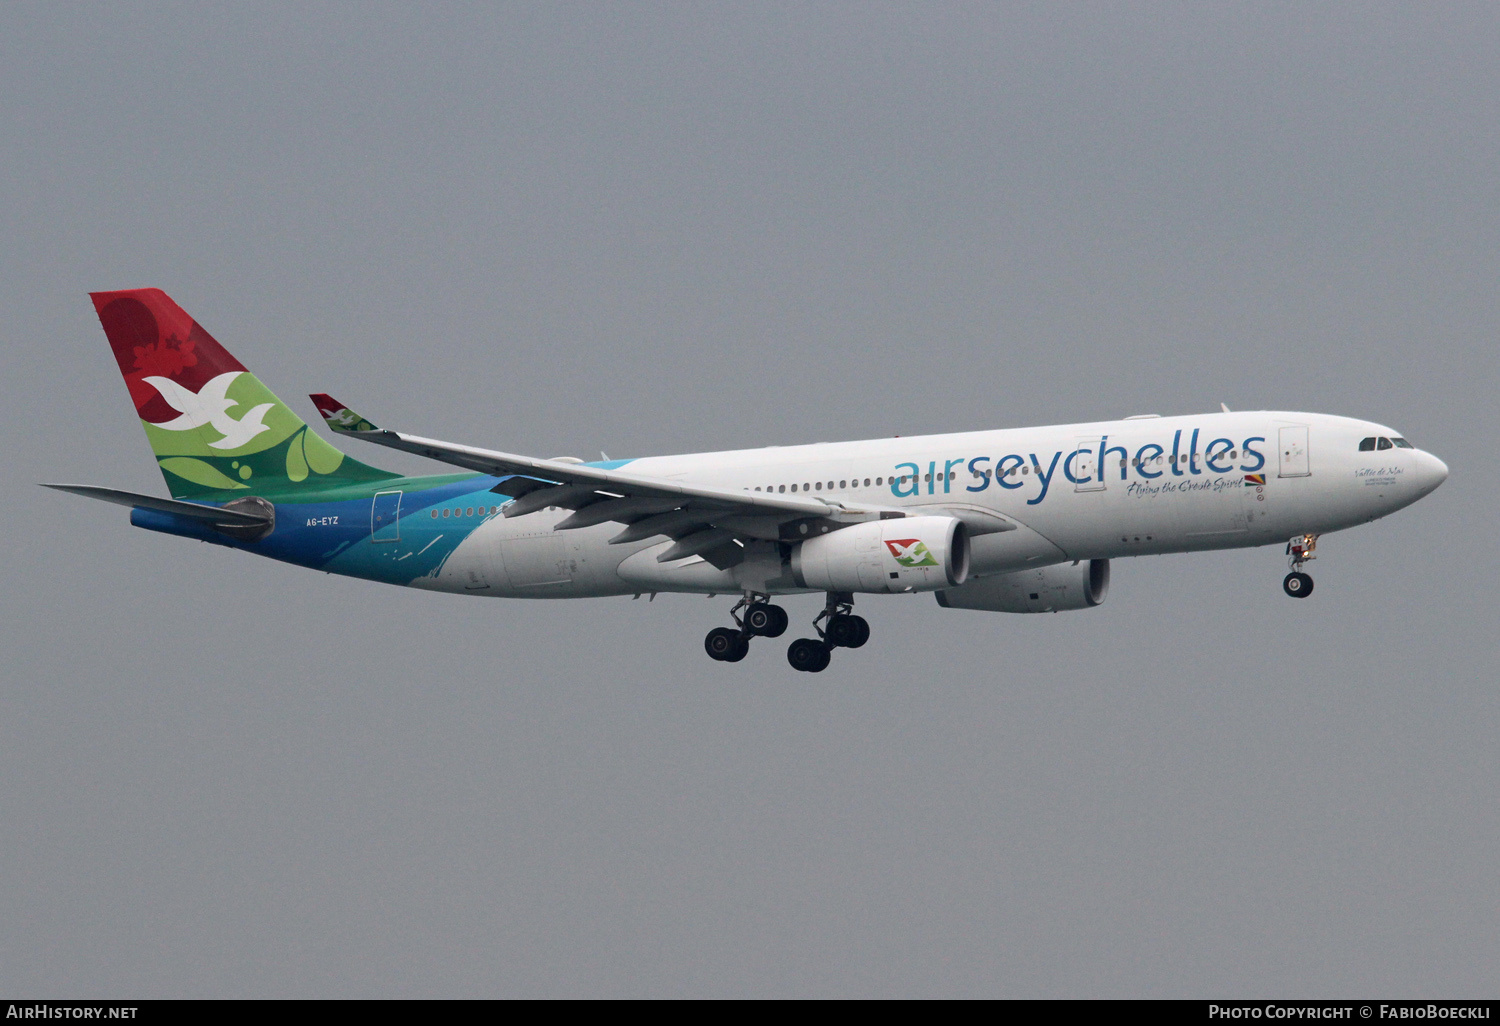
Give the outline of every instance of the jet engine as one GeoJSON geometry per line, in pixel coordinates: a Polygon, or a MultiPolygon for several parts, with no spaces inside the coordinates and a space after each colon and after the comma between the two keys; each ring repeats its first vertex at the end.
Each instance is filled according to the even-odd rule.
{"type": "Polygon", "coordinates": [[[1052,612],[1090,608],[1103,602],[1107,594],[1110,577],[1110,561],[1095,559],[977,578],[959,587],[937,591],[936,598],[941,607],[1019,613],[1052,612]]]}
{"type": "Polygon", "coordinates": [[[829,591],[889,593],[953,588],[963,584],[969,572],[970,552],[968,528],[957,518],[941,516],[921,516],[861,523],[801,542],[792,552],[791,565],[797,587],[829,591]]]}

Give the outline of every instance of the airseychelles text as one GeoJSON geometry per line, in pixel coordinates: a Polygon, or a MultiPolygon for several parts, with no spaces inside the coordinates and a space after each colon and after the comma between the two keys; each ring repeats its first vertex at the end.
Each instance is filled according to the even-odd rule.
{"type": "Polygon", "coordinates": [[[902,498],[926,495],[954,492],[955,467],[965,467],[977,483],[965,485],[963,491],[974,493],[986,491],[992,484],[1008,491],[1035,485],[1037,494],[1025,500],[1031,506],[1044,501],[1059,470],[1066,481],[1080,487],[1095,483],[1102,488],[1108,480],[1130,481],[1129,494],[1147,495],[1238,487],[1239,478],[1208,478],[1194,482],[1197,476],[1258,472],[1266,466],[1266,459],[1256,445],[1265,442],[1265,436],[1251,436],[1239,442],[1221,436],[1210,440],[1200,448],[1200,429],[1194,428],[1185,440],[1183,430],[1175,430],[1170,446],[1153,442],[1137,446],[1133,455],[1122,444],[1111,445],[1109,435],[1079,440],[1072,448],[1055,450],[1047,460],[1035,453],[948,459],[929,461],[926,471],[914,462],[897,463],[890,485],[893,495],[902,498]]]}

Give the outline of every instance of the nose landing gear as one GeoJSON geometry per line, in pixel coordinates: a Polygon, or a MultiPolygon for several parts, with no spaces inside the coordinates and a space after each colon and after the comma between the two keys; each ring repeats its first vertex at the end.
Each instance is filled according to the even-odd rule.
{"type": "Polygon", "coordinates": [[[853,614],[853,597],[851,593],[829,592],[824,610],[815,618],[813,625],[819,639],[802,638],[792,643],[788,650],[788,663],[801,672],[820,672],[829,665],[832,650],[837,647],[858,648],[865,644],[870,636],[870,626],[863,617],[853,614]]]}
{"type": "Polygon", "coordinates": [[[1312,577],[1301,570],[1305,562],[1316,558],[1315,553],[1317,535],[1305,534],[1296,536],[1289,540],[1286,551],[1291,572],[1287,574],[1283,581],[1283,590],[1289,597],[1304,598],[1312,593],[1314,585],[1312,577]]]}
{"type": "Polygon", "coordinates": [[[705,651],[715,661],[738,662],[748,654],[750,638],[757,636],[778,637],[787,629],[789,618],[784,608],[769,603],[769,597],[748,592],[730,612],[737,628],[720,627],[710,631],[705,638],[705,651]]]}

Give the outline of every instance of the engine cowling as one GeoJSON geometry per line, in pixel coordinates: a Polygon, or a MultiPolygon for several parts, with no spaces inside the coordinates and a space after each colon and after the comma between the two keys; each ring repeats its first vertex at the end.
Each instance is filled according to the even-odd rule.
{"type": "Polygon", "coordinates": [[[1084,609],[1102,604],[1107,594],[1110,577],[1110,561],[1106,559],[1075,562],[978,578],[959,587],[937,591],[936,598],[941,607],[1019,613],[1052,612],[1084,609]]]}
{"type": "Polygon", "coordinates": [[[967,580],[970,558],[968,529],[956,517],[924,516],[861,523],[801,542],[792,552],[793,579],[799,587],[830,591],[891,593],[956,588],[967,580]]]}

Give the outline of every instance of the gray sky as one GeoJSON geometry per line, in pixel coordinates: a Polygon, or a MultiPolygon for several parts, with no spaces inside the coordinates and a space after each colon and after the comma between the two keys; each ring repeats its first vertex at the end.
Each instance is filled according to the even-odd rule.
{"type": "MultiPolygon", "coordinates": [[[[61,5],[0,9],[0,292],[5,312],[4,483],[17,504],[0,595],[0,992],[86,996],[809,995],[1493,996],[1500,967],[1500,642],[1492,423],[1500,374],[1500,10],[1493,5],[421,5],[61,5]],[[433,595],[332,577],[129,528],[123,511],[33,487],[57,479],[164,491],[85,292],[162,286],[282,396],[328,390],[389,427],[540,455],[634,455],[1218,409],[1297,408],[1382,420],[1450,463],[1451,480],[1416,508],[1323,541],[1308,602],[1283,597],[1281,549],[1117,561],[1109,602],[1090,612],[1030,617],[941,610],[928,596],[862,600],[875,637],[818,677],[792,673],[775,641],[735,666],[710,663],[700,641],[731,603],[683,596],[531,604],[433,595]]],[[[398,470],[441,467],[372,448],[355,455],[398,470]]],[[[820,603],[790,599],[795,631],[820,603]]]]}

